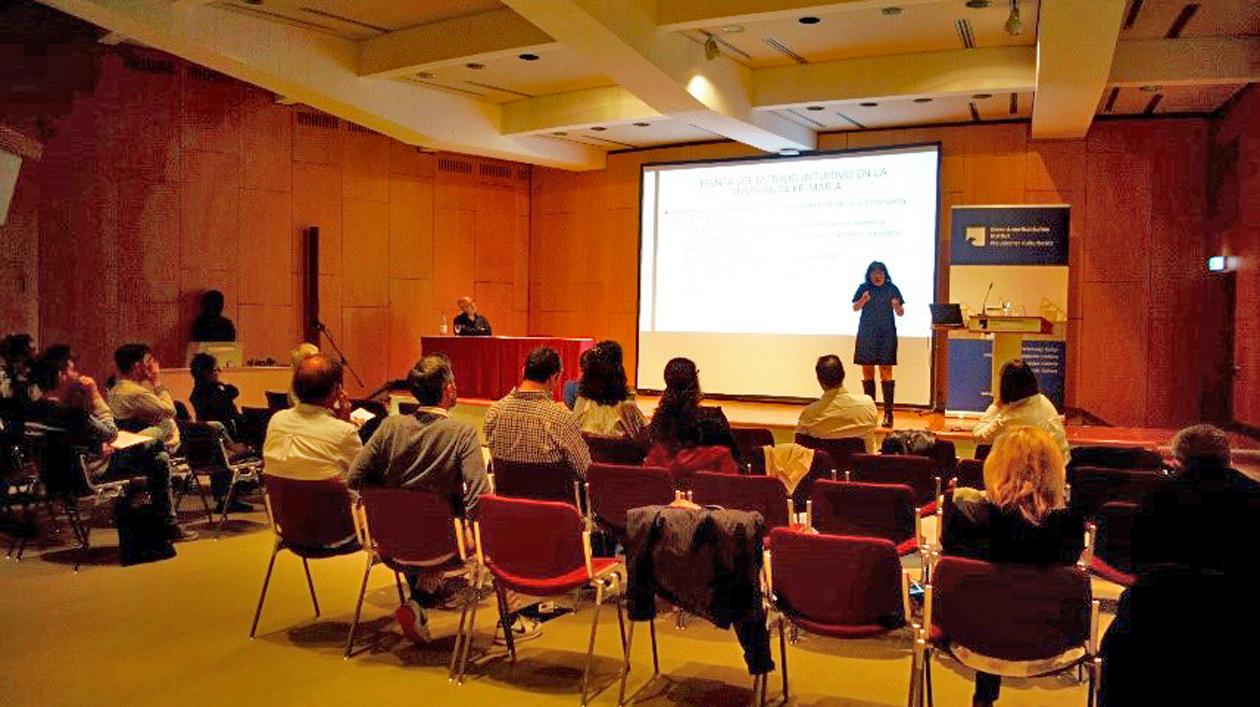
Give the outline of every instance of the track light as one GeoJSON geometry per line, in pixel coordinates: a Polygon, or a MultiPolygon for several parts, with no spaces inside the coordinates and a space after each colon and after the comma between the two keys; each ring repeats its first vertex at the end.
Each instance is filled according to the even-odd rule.
{"type": "Polygon", "coordinates": [[[715,38],[712,34],[708,34],[707,38],[704,44],[705,56],[707,60],[711,61],[717,58],[721,54],[719,46],[715,38]]]}
{"type": "Polygon", "coordinates": [[[1004,28],[1007,33],[1011,35],[1019,35],[1022,30],[1022,23],[1020,19],[1020,14],[1017,0],[1012,0],[1010,14],[1005,23],[1004,28]]]}

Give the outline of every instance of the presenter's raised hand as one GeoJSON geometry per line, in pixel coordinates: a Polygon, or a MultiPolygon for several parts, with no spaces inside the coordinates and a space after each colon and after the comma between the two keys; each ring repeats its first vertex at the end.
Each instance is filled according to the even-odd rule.
{"type": "Polygon", "coordinates": [[[892,307],[898,316],[904,316],[904,311],[901,299],[894,297],[890,301],[892,307]]]}

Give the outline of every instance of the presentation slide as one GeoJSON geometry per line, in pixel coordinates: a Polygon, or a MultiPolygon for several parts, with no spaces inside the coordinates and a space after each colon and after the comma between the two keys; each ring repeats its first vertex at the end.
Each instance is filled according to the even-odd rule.
{"type": "Polygon", "coordinates": [[[899,346],[896,373],[899,403],[928,404],[930,395],[931,334],[928,304],[934,300],[937,232],[939,145],[929,145],[782,158],[645,165],[642,172],[638,386],[649,390],[663,388],[662,368],[671,357],[686,356],[698,362],[703,389],[714,394],[815,398],[819,392],[812,368],[818,355],[839,354],[848,369],[847,388],[860,391],[860,371],[851,363],[861,313],[852,310],[852,299],[872,261],[881,261],[905,299],[905,315],[896,319],[899,346]]]}

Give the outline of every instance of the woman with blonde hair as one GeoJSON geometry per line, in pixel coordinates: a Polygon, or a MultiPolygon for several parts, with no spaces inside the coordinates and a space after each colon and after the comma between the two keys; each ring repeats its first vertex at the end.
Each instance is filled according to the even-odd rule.
{"type": "MultiPolygon", "coordinates": [[[[996,563],[1035,564],[1074,564],[1084,549],[1084,521],[1080,514],[1066,507],[1066,473],[1064,456],[1056,439],[1044,430],[1034,427],[1014,427],[998,438],[984,465],[984,491],[961,487],[954,491],[951,504],[946,505],[941,537],[943,553],[996,563]]],[[[977,672],[973,706],[989,706],[998,699],[1000,676],[977,672]]]]}

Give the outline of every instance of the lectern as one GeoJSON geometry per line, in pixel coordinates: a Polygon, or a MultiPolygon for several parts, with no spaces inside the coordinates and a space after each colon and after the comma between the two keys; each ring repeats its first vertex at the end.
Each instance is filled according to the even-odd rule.
{"type": "Polygon", "coordinates": [[[1052,334],[1053,323],[1039,316],[979,315],[974,315],[968,319],[966,329],[971,332],[993,334],[992,361],[992,393],[995,401],[999,398],[1001,368],[1006,362],[1022,356],[1022,345],[1026,335],[1052,334]]]}

